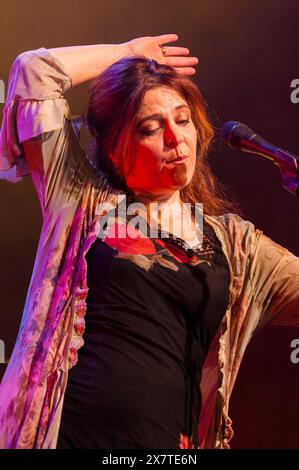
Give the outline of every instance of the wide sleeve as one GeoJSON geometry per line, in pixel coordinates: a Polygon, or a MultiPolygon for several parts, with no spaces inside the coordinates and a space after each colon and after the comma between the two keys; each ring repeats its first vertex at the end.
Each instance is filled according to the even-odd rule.
{"type": "Polygon", "coordinates": [[[24,52],[17,57],[13,63],[9,74],[7,98],[3,111],[3,116],[0,134],[0,178],[13,182],[17,182],[27,175],[31,175],[43,213],[72,202],[79,197],[95,175],[95,171],[80,143],[80,129],[85,126],[84,116],[73,116],[70,111],[69,106],[64,94],[72,85],[71,77],[67,73],[62,63],[45,48],[41,48],[36,50],[24,52]]]}
{"type": "Polygon", "coordinates": [[[253,293],[254,302],[258,309],[261,313],[257,327],[257,330],[267,324],[299,327],[299,258],[285,248],[275,242],[259,230],[255,242],[250,262],[249,279],[253,293]]]}
{"type": "Polygon", "coordinates": [[[232,282],[231,288],[233,317],[231,321],[236,322],[235,332],[242,326],[242,330],[248,338],[255,332],[267,324],[299,327],[299,258],[292,253],[286,248],[278,244],[265,234],[251,222],[235,214],[228,213],[219,218],[224,227],[225,245],[231,266],[232,282]]]}

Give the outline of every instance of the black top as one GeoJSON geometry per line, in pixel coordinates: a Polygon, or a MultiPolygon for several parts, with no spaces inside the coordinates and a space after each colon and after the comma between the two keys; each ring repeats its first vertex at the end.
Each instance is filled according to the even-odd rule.
{"type": "Polygon", "coordinates": [[[204,239],[202,248],[192,249],[181,239],[170,234],[168,239],[162,238],[161,232],[157,238],[116,238],[108,235],[102,240],[97,238],[87,254],[89,291],[87,299],[86,326],[83,336],[85,344],[79,351],[78,363],[70,370],[63,409],[57,448],[140,448],[151,449],[180,448],[180,434],[192,436],[195,449],[199,444],[197,438],[198,420],[201,404],[200,388],[201,368],[214,334],[220,324],[228,304],[229,269],[219,241],[210,225],[204,221],[204,239]]]}

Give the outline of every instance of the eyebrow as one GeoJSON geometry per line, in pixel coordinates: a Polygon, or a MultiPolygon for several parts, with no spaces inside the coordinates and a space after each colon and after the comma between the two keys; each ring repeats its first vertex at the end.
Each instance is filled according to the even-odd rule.
{"type": "MultiPolygon", "coordinates": [[[[146,117],[143,118],[137,123],[137,127],[140,127],[145,121],[150,120],[157,120],[161,119],[161,114],[157,113],[146,116],[146,117]]],[[[188,108],[186,109],[190,110],[189,106],[185,104],[181,104],[183,105],[178,105],[175,109],[175,111],[184,108],[188,108]]]]}

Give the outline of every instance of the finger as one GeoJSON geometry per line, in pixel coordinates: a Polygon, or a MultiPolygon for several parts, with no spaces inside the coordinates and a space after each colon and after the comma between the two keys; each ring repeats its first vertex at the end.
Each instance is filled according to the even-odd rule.
{"type": "Polygon", "coordinates": [[[165,60],[166,64],[172,67],[181,67],[197,65],[199,61],[197,57],[169,57],[165,56],[165,60]]]}
{"type": "Polygon", "coordinates": [[[183,75],[192,75],[196,74],[196,70],[194,68],[190,67],[174,67],[175,70],[179,73],[183,75]]]}
{"type": "Polygon", "coordinates": [[[157,42],[160,45],[167,44],[165,43],[173,42],[178,40],[178,35],[176,34],[168,34],[164,35],[157,36],[154,38],[157,42]]]}
{"type": "Polygon", "coordinates": [[[168,46],[164,46],[165,54],[168,56],[174,56],[185,55],[189,55],[190,52],[188,48],[180,47],[168,46]]]}

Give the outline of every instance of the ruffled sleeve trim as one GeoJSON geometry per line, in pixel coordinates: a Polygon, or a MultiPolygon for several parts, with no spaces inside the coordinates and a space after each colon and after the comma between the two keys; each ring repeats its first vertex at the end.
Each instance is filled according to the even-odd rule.
{"type": "Polygon", "coordinates": [[[63,97],[52,100],[36,101],[26,100],[18,102],[15,98],[4,111],[2,126],[0,134],[0,179],[5,179],[12,182],[17,182],[25,176],[30,175],[30,170],[25,157],[23,148],[21,143],[38,136],[43,133],[52,131],[63,128],[65,117],[71,118],[68,103],[63,97]]]}
{"type": "Polygon", "coordinates": [[[7,99],[3,112],[3,118],[0,133],[0,178],[12,182],[17,182],[25,176],[30,175],[30,169],[26,160],[22,143],[39,135],[62,128],[66,117],[71,118],[69,107],[63,94],[72,84],[71,78],[67,73],[60,61],[53,57],[46,48],[41,48],[35,51],[26,52],[18,56],[11,68],[9,79],[9,86],[7,99]]]}

